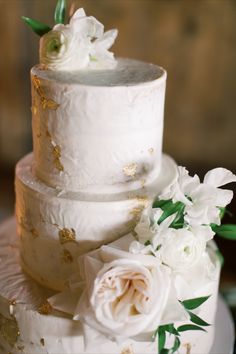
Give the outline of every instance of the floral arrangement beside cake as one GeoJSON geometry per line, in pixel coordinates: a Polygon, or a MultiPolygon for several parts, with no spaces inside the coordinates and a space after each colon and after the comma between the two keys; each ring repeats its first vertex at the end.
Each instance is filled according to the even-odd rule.
{"type": "Polygon", "coordinates": [[[32,100],[33,153],[23,158],[16,166],[16,211],[18,239],[14,233],[14,222],[7,228],[8,238],[1,238],[0,347],[3,353],[50,354],[106,353],[110,354],[177,353],[192,354],[209,353],[214,339],[219,277],[223,258],[213,239],[215,235],[236,240],[236,226],[220,224],[233,197],[233,191],[219,188],[236,181],[236,175],[223,168],[215,168],[207,173],[202,183],[197,175],[192,177],[184,167],[178,166],[169,156],[162,154],[163,119],[166,75],[165,70],[155,65],[127,59],[116,59],[109,50],[117,36],[117,30],[104,31],[104,26],[93,17],[87,17],[83,9],[77,10],[70,19],[69,24],[65,24],[66,1],[58,0],[55,13],[56,25],[52,28],[35,20],[22,18],[40,37],[40,64],[31,70],[32,100]]]}

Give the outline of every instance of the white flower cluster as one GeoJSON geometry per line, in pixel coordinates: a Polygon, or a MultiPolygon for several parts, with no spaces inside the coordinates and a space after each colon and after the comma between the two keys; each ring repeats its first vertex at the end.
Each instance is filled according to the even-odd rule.
{"type": "Polygon", "coordinates": [[[143,214],[139,223],[135,229],[138,239],[130,245],[130,252],[137,254],[152,254],[159,258],[162,262],[170,267],[174,272],[183,272],[196,265],[205,253],[207,242],[213,238],[214,234],[211,227],[212,224],[220,225],[220,221],[221,208],[223,208],[231,202],[233,195],[233,191],[217,188],[223,185],[236,181],[236,176],[229,171],[223,168],[217,168],[210,171],[206,174],[202,184],[197,174],[192,178],[184,167],[178,167],[179,175],[177,180],[169,189],[165,191],[159,196],[159,200],[171,200],[173,203],[178,202],[182,202],[184,206],[183,217],[184,215],[184,225],[180,228],[173,228],[171,225],[176,217],[176,214],[172,214],[159,224],[158,222],[164,211],[160,208],[146,210],[143,214]]]}
{"type": "Polygon", "coordinates": [[[51,31],[40,38],[40,64],[43,64],[47,68],[53,70],[72,71],[87,68],[98,69],[113,68],[116,64],[113,53],[109,52],[109,48],[113,45],[118,33],[117,29],[111,30],[104,33],[104,26],[93,17],[87,17],[83,9],[82,8],[77,10],[71,19],[68,25],[59,24],[55,25],[51,31]]]}
{"type": "MultiPolygon", "coordinates": [[[[202,184],[197,176],[191,177],[185,169],[180,167],[178,180],[169,190],[164,192],[161,196],[162,201],[182,202],[182,228],[173,228],[178,213],[174,213],[164,218],[162,208],[153,208],[144,212],[135,230],[137,234],[138,241],[131,233],[108,245],[102,247],[79,258],[80,279],[71,282],[71,290],[55,296],[49,300],[52,306],[64,312],[68,312],[68,304],[76,303],[75,307],[71,306],[69,311],[75,320],[80,320],[83,324],[85,339],[93,337],[98,341],[104,341],[106,337],[120,341],[129,337],[153,333],[161,324],[165,324],[188,320],[189,316],[179,301],[217,293],[219,264],[216,259],[214,245],[210,244],[206,250],[207,242],[215,236],[210,226],[213,223],[220,224],[220,212],[219,207],[224,207],[232,200],[233,192],[226,190],[219,190],[219,186],[236,181],[236,176],[224,169],[216,169],[207,173],[202,184]]],[[[85,343],[89,345],[89,340],[85,343]]]]}

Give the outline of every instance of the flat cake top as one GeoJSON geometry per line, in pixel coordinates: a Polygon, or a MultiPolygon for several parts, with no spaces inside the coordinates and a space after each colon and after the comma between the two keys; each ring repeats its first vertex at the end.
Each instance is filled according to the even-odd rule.
{"type": "Polygon", "coordinates": [[[38,76],[42,79],[51,80],[67,84],[76,84],[96,86],[131,86],[151,82],[160,79],[166,79],[166,73],[164,69],[156,65],[130,59],[118,59],[116,67],[111,69],[87,70],[86,69],[75,71],[60,71],[46,70],[38,66],[33,67],[32,74],[38,76]]]}

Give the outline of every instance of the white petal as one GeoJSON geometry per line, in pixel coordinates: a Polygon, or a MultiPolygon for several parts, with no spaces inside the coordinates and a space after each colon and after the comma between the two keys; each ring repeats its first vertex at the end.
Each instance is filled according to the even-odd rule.
{"type": "Polygon", "coordinates": [[[79,8],[79,9],[75,11],[75,12],[71,18],[70,23],[72,19],[73,20],[80,18],[85,17],[86,17],[86,14],[83,8],[79,8]]]}
{"type": "Polygon", "coordinates": [[[99,38],[94,42],[94,46],[99,46],[99,47],[107,50],[113,45],[116,38],[118,34],[118,30],[117,29],[113,29],[106,32],[104,34],[101,38],[99,38]]]}
{"type": "Polygon", "coordinates": [[[204,183],[208,184],[215,187],[219,187],[232,182],[236,182],[236,175],[235,175],[230,171],[224,168],[216,168],[214,169],[213,169],[208,172],[207,173],[204,178],[204,183]]]}

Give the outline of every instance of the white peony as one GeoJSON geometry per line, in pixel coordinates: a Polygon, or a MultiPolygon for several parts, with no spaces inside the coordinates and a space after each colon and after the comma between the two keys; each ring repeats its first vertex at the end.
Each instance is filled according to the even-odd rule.
{"type": "Polygon", "coordinates": [[[171,199],[175,202],[180,201],[186,205],[185,210],[185,221],[190,225],[210,225],[211,223],[220,224],[220,207],[224,207],[231,202],[233,195],[233,191],[217,188],[219,187],[232,182],[236,182],[236,176],[225,168],[216,168],[208,172],[205,176],[203,183],[201,183],[198,176],[191,177],[186,169],[182,167],[179,167],[179,177],[176,183],[169,189],[164,191],[158,198],[163,200],[171,199]]]}
{"type": "Polygon", "coordinates": [[[213,238],[214,233],[209,226],[197,226],[190,229],[182,228],[184,229],[169,229],[165,236],[160,240],[161,246],[159,253],[161,258],[162,262],[170,267],[173,271],[178,272],[187,272],[190,268],[194,266],[200,261],[204,254],[206,250],[206,246],[208,241],[213,238]]]}
{"type": "Polygon", "coordinates": [[[77,70],[87,68],[93,68],[97,69],[110,68],[114,67],[116,64],[113,54],[108,50],[113,44],[118,34],[117,30],[111,30],[104,33],[104,26],[93,17],[87,17],[83,9],[78,9],[72,17],[68,25],[59,24],[54,26],[53,30],[44,35],[40,40],[40,63],[44,65],[47,68],[53,70],[77,70]]]}

